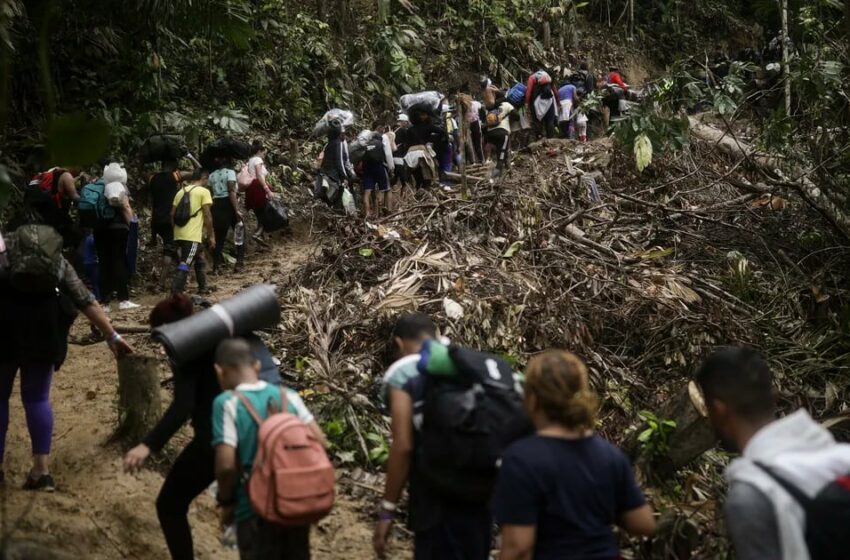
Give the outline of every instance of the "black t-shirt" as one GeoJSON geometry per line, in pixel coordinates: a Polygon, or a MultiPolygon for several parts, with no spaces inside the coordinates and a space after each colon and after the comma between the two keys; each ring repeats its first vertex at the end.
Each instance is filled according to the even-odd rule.
{"type": "Polygon", "coordinates": [[[533,435],[511,445],[504,455],[493,500],[493,510],[497,522],[504,525],[536,525],[535,560],[612,560],[619,557],[619,550],[612,526],[622,514],[645,505],[645,499],[637,485],[628,459],[620,449],[597,435],[575,440],[533,435]]]}
{"type": "Polygon", "coordinates": [[[394,153],[394,157],[404,157],[406,154],[411,144],[410,143],[409,132],[407,128],[399,128],[395,134],[395,142],[397,149],[394,153]]]}
{"type": "Polygon", "coordinates": [[[178,182],[176,176],[176,172],[167,172],[163,171],[152,176],[149,182],[150,193],[152,209],[152,220],[157,223],[170,223],[170,217],[173,204],[178,188],[178,182]]]}

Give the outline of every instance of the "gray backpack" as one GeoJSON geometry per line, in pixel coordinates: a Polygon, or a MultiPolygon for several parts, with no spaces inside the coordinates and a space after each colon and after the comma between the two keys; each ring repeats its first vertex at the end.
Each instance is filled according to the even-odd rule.
{"type": "Polygon", "coordinates": [[[25,225],[18,228],[8,240],[9,274],[10,285],[23,292],[34,293],[50,292],[56,289],[61,279],[63,262],[63,239],[52,227],[44,225],[25,225]]]}

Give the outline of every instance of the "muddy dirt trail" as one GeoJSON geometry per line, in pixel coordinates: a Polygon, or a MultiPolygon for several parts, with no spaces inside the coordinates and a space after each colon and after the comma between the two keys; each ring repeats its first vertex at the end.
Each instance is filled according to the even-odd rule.
{"type": "MultiPolygon", "coordinates": [[[[20,491],[30,464],[30,444],[17,382],[12,398],[5,468],[7,484],[3,497],[6,523],[15,538],[39,543],[50,549],[68,554],[70,558],[101,559],[167,559],[168,555],[158,523],[154,503],[168,465],[190,437],[189,427],[183,428],[160,457],[155,457],[140,474],[133,476],[121,473],[122,447],[107,443],[116,425],[116,371],[114,361],[103,344],[88,346],[71,346],[68,360],[54,378],[51,397],[55,418],[51,469],[59,488],[52,494],[20,491]]],[[[367,513],[374,501],[351,498],[342,486],[337,505],[332,515],[313,530],[313,557],[317,559],[371,559],[371,525],[367,513]]],[[[307,230],[296,226],[293,236],[272,241],[269,247],[249,257],[245,273],[212,277],[213,300],[223,299],[244,287],[286,273],[310,257],[313,247],[307,230]]],[[[217,516],[213,497],[205,493],[191,507],[189,517],[192,525],[197,559],[237,559],[236,553],[224,550],[220,544],[217,516]]],[[[158,295],[140,295],[135,300],[143,306],[136,311],[112,312],[113,322],[143,324],[158,295]]],[[[142,336],[130,336],[130,340],[141,352],[155,352],[142,336]]],[[[87,329],[86,321],[78,320],[71,335],[83,336],[87,329]]],[[[163,389],[163,404],[171,400],[170,390],[163,389]]],[[[171,375],[166,367],[161,367],[163,380],[171,375]]]]}

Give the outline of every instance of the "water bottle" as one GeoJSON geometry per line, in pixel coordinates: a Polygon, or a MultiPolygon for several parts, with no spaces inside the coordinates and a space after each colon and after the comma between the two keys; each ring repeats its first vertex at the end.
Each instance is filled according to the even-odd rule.
{"type": "Polygon", "coordinates": [[[244,245],[245,237],[245,228],[244,221],[239,221],[236,225],[234,229],[234,243],[236,246],[240,246],[244,245]]]}
{"type": "Polygon", "coordinates": [[[232,550],[236,550],[238,547],[236,523],[226,526],[224,529],[220,539],[221,544],[226,548],[232,550]]]}

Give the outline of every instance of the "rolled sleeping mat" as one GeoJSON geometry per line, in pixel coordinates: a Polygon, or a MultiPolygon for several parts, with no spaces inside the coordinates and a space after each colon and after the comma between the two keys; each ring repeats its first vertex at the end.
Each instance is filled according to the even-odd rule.
{"type": "Polygon", "coordinates": [[[252,331],[275,326],[280,320],[280,307],[273,285],[261,284],[247,289],[224,301],[180,321],[160,326],[153,331],[153,337],[164,345],[170,358],[179,364],[192,360],[211,350],[223,339],[247,334],[252,331]]]}

